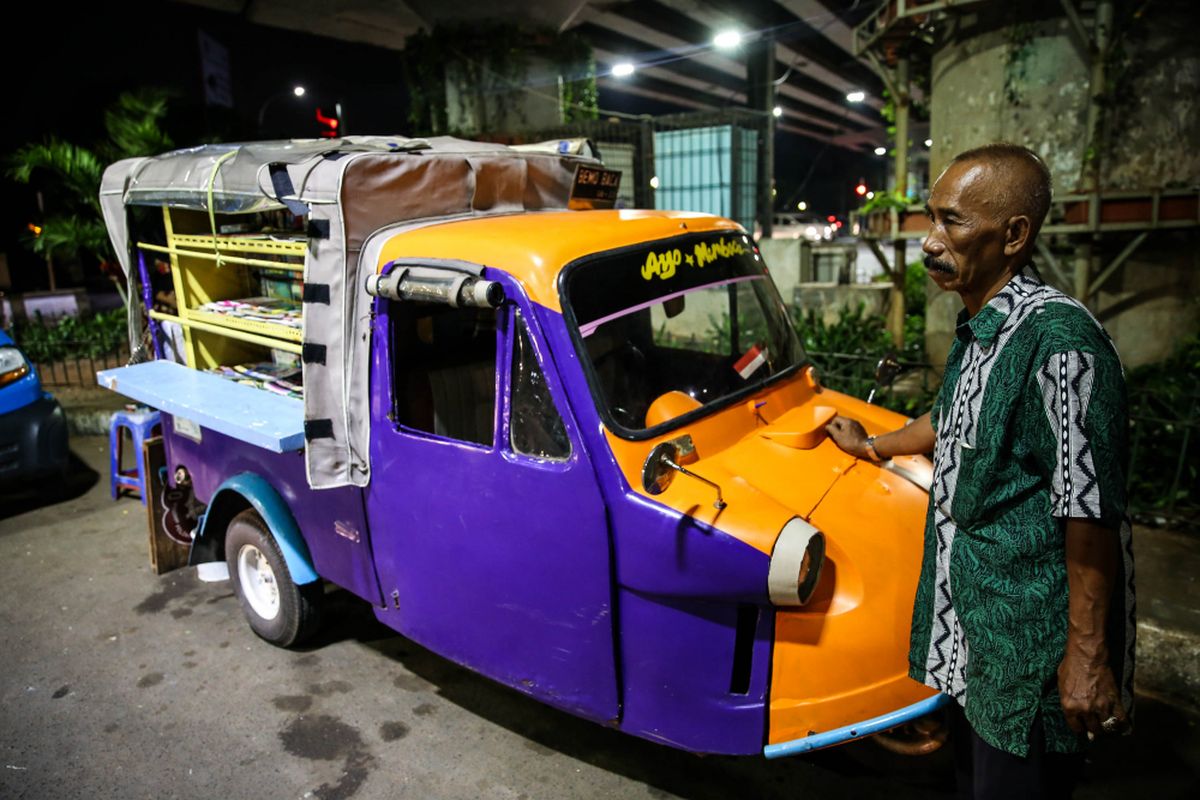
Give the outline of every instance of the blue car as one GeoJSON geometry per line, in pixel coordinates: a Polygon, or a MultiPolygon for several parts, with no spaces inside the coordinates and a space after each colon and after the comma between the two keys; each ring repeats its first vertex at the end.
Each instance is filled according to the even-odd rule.
{"type": "Polygon", "coordinates": [[[60,478],[65,474],[68,461],[68,433],[64,412],[53,396],[43,391],[39,378],[24,355],[4,331],[0,329],[0,489],[32,479],[50,477],[60,478]]]}

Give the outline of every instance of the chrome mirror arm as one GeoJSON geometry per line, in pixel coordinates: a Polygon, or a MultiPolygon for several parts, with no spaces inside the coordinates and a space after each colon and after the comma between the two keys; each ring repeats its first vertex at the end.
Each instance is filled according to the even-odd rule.
{"type": "Polygon", "coordinates": [[[721,487],[716,483],[696,474],[692,472],[668,458],[664,458],[663,463],[667,466],[704,483],[715,489],[717,493],[717,499],[713,504],[715,509],[722,510],[727,507],[727,503],[723,499],[721,487]]]}

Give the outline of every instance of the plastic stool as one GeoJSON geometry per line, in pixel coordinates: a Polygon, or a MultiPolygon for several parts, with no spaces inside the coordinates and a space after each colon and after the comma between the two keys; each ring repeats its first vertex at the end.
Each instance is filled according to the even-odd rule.
{"type": "Polygon", "coordinates": [[[110,423],[110,459],[111,493],[113,501],[119,497],[122,489],[137,490],[143,505],[147,502],[145,477],[142,453],[144,440],[151,437],[156,429],[161,430],[160,412],[147,409],[135,411],[122,410],[114,413],[110,423]],[[134,453],[135,468],[131,470],[121,471],[123,442],[122,429],[128,430],[131,436],[134,453]]]}

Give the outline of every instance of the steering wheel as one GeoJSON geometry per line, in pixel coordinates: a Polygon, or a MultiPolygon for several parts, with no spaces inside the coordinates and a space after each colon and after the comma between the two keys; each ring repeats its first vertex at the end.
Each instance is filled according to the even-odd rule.
{"type": "Polygon", "coordinates": [[[594,359],[593,366],[598,370],[610,362],[610,375],[615,371],[608,399],[612,413],[620,423],[628,427],[635,428],[640,427],[642,415],[637,408],[647,402],[648,387],[647,383],[649,360],[643,351],[631,341],[625,341],[618,346],[594,359]]]}
{"type": "Polygon", "coordinates": [[[640,348],[631,341],[625,341],[620,345],[596,358],[593,363],[597,369],[609,360],[617,356],[621,357],[620,363],[633,369],[644,370],[648,364],[648,358],[640,348]]]}

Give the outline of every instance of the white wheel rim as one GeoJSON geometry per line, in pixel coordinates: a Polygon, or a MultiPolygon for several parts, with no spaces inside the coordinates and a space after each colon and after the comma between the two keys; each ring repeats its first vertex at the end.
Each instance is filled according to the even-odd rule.
{"type": "Polygon", "coordinates": [[[237,559],[237,570],[242,593],[256,614],[265,620],[273,620],[279,612],[279,592],[274,573],[264,554],[255,545],[247,544],[240,548],[237,559]]]}

